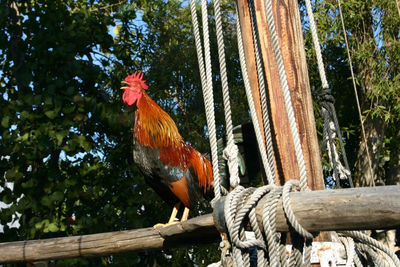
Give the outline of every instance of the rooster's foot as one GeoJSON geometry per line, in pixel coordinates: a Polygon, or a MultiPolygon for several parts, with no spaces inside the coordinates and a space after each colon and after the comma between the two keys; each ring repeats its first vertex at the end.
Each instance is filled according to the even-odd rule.
{"type": "Polygon", "coordinates": [[[174,222],[169,222],[164,224],[162,223],[158,223],[153,226],[154,229],[162,228],[165,227],[176,224],[180,223],[180,221],[172,221],[174,222]]]}

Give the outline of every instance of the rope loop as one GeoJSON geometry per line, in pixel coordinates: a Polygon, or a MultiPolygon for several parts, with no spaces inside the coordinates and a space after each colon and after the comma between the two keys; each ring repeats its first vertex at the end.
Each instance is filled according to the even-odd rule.
{"type": "MultiPolygon", "coordinates": [[[[294,180],[291,180],[287,181],[283,187],[282,197],[283,203],[283,207],[286,215],[291,225],[296,231],[296,232],[307,239],[311,239],[315,237],[315,236],[319,234],[313,234],[309,232],[304,228],[300,224],[295,217],[294,213],[290,205],[290,200],[289,193],[292,191],[293,187],[298,187],[301,183],[297,180],[292,179],[294,180]]],[[[306,191],[310,190],[311,189],[307,189],[306,191]]]]}

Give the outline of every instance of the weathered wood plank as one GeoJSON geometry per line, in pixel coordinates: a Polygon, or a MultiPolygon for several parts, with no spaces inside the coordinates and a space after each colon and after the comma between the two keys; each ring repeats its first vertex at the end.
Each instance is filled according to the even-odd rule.
{"type": "Polygon", "coordinates": [[[66,237],[24,241],[5,243],[0,243],[0,263],[25,261],[32,262],[43,260],[82,257],[98,256],[131,251],[136,251],[158,249],[169,247],[175,247],[190,244],[206,242],[208,243],[216,241],[219,236],[214,224],[211,214],[209,215],[197,217],[182,223],[160,229],[148,228],[96,234],[81,236],[66,237]]]}
{"type": "Polygon", "coordinates": [[[245,54],[245,59],[248,72],[249,80],[252,92],[254,103],[261,132],[264,140],[265,140],[265,136],[263,122],[260,94],[259,83],[257,75],[256,61],[255,54],[251,22],[250,15],[249,5],[248,1],[237,1],[238,10],[243,41],[244,50],[245,54]]]}
{"type": "MultiPolygon", "coordinates": [[[[299,223],[307,230],[311,232],[342,230],[393,229],[400,226],[400,186],[386,186],[382,187],[354,188],[348,189],[322,190],[303,192],[290,192],[290,201],[292,209],[299,223]]],[[[287,232],[289,228],[283,209],[282,203],[279,199],[277,209],[276,220],[277,232],[287,232]]],[[[262,212],[266,199],[264,196],[258,203],[256,208],[257,220],[262,228],[262,212]]],[[[225,232],[225,226],[218,223],[217,227],[225,232]]],[[[216,212],[223,212],[219,210],[216,212]]]]}
{"type": "MultiPolygon", "coordinates": [[[[301,225],[310,232],[337,230],[355,230],[378,229],[392,229],[400,226],[400,186],[386,186],[384,187],[360,188],[329,190],[322,190],[307,192],[294,192],[290,194],[291,204],[293,211],[301,225]]],[[[280,200],[278,204],[277,223],[278,232],[288,231],[288,227],[283,212],[282,203],[280,200]]],[[[262,199],[257,207],[257,216],[261,220],[261,208],[264,203],[262,199]]]]}
{"type": "MultiPolygon", "coordinates": [[[[317,136],[310,88],[298,5],[296,0],[282,0],[280,1],[272,1],[272,9],[279,42],[286,72],[301,142],[308,176],[308,185],[313,190],[320,190],[324,188],[322,177],[322,169],[319,152],[319,146],[317,136]]],[[[268,89],[272,126],[274,134],[273,139],[277,159],[279,179],[278,184],[284,184],[285,181],[299,177],[299,171],[294,151],[294,145],[290,133],[289,123],[286,111],[277,65],[274,54],[266,17],[265,1],[254,0],[254,4],[262,56],[268,89]]],[[[254,55],[249,12],[249,6],[247,1],[237,1],[239,8],[239,14],[243,35],[246,57],[251,80],[255,91],[258,91],[257,75],[255,70],[254,55]]],[[[258,92],[253,92],[254,98],[260,97],[258,92]]]]}
{"type": "MultiPolygon", "coordinates": [[[[219,234],[215,227],[212,213],[194,218],[182,223],[159,229],[148,228],[96,234],[89,235],[14,242],[0,243],[0,263],[27,261],[32,262],[43,260],[106,255],[130,251],[151,250],[193,244],[216,242],[219,238],[219,234]]],[[[292,208],[299,222],[309,231],[349,230],[364,229],[387,229],[400,227],[400,186],[384,186],[386,187],[362,188],[314,191],[306,192],[291,192],[290,196],[292,208]]],[[[281,232],[288,231],[288,227],[280,201],[277,212],[277,230],[281,232]]],[[[262,207],[266,200],[262,199],[256,208],[258,219],[261,226],[262,207]]]]}

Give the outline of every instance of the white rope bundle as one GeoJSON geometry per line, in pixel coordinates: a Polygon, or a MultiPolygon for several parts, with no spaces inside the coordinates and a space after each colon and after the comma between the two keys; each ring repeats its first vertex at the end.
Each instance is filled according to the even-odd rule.
{"type": "MultiPolygon", "coordinates": [[[[276,214],[278,201],[282,196],[285,214],[290,224],[301,236],[305,237],[308,244],[314,236],[314,235],[305,230],[298,222],[291,208],[290,203],[289,194],[293,186],[299,186],[299,180],[291,180],[286,183],[284,187],[280,187],[273,185],[268,185],[257,188],[246,188],[239,186],[236,188],[226,197],[224,209],[227,228],[231,238],[232,246],[232,254],[234,266],[248,266],[250,259],[250,249],[253,248],[257,251],[257,256],[258,266],[279,266],[287,264],[285,245],[279,243],[279,239],[280,235],[276,233],[276,214]],[[259,228],[255,211],[255,207],[265,195],[269,201],[264,201],[263,214],[263,229],[259,228]],[[245,226],[243,222],[248,220],[255,237],[250,239],[245,234],[245,226]],[[265,232],[265,237],[261,233],[265,232]],[[265,256],[268,252],[268,257],[265,256]]],[[[293,263],[289,266],[295,266],[310,263],[310,252],[305,245],[304,253],[309,256],[302,257],[300,253],[292,253],[289,261],[293,263]]]]}
{"type": "MultiPolygon", "coordinates": [[[[201,0],[204,47],[204,51],[205,57],[203,57],[203,47],[200,36],[195,1],[190,0],[192,20],[194,29],[196,48],[199,64],[200,73],[207,119],[207,124],[209,128],[210,143],[213,167],[214,180],[213,184],[215,197],[213,203],[221,197],[221,190],[225,191],[220,185],[220,177],[218,167],[218,152],[216,135],[215,118],[214,103],[212,81],[212,70],[211,63],[210,44],[208,26],[207,1],[201,0]]],[[[229,92],[226,67],[223,36],[220,6],[219,0],[214,0],[214,10],[216,18],[216,27],[218,50],[221,78],[225,116],[227,139],[227,146],[223,152],[223,157],[227,160],[230,176],[230,184],[233,188],[239,185],[240,181],[238,168],[239,158],[239,151],[234,141],[229,92]]]]}

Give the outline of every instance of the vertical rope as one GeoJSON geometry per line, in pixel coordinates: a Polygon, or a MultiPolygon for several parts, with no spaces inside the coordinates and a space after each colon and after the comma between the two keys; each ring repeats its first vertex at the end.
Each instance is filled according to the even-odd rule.
{"type": "MultiPolygon", "coordinates": [[[[362,116],[360,104],[358,95],[357,90],[353,68],[350,52],[350,48],[349,48],[345,25],[341,7],[341,2],[342,1],[338,0],[338,7],[342,26],[343,34],[346,46],[346,48],[352,79],[353,87],[355,95],[358,111],[359,118],[361,123],[362,134],[364,142],[365,142],[365,146],[369,168],[370,173],[372,177],[373,178],[374,176],[369,149],[367,140],[365,132],[364,123],[362,116]]],[[[372,178],[372,186],[375,186],[375,182],[372,178]]]]}
{"type": "Polygon", "coordinates": [[[273,179],[276,180],[276,174],[274,158],[275,158],[274,153],[272,141],[271,130],[271,125],[268,112],[269,110],[266,93],[267,90],[264,77],[264,68],[261,56],[259,36],[256,20],[255,9],[253,0],[249,1],[249,2],[250,13],[252,28],[254,43],[257,73],[258,78],[260,95],[261,101],[263,122],[264,126],[265,140],[265,146],[267,150],[267,155],[269,164],[273,175],[273,179]]]}
{"type": "Polygon", "coordinates": [[[210,52],[208,27],[207,0],[202,0],[202,15],[205,57],[203,57],[202,49],[197,16],[195,0],[190,0],[191,12],[195,38],[196,49],[199,65],[205,108],[210,141],[214,181],[214,188],[215,200],[218,200],[221,196],[220,180],[218,166],[218,157],[216,133],[215,122],[215,117],[213,96],[212,79],[211,59],[210,52]]]}
{"type": "MultiPolygon", "coordinates": [[[[263,140],[260,129],[260,126],[257,119],[255,107],[248,76],[246,63],[245,61],[243,43],[241,32],[239,18],[236,24],[238,43],[239,56],[242,73],[243,79],[245,86],[246,95],[248,100],[250,111],[251,116],[253,124],[255,131],[257,141],[264,169],[265,169],[267,178],[269,184],[276,184],[274,177],[268,163],[268,158],[265,149],[263,140]]],[[[237,14],[239,14],[237,9],[236,5],[236,10],[237,14]]]]}
{"type": "Polygon", "coordinates": [[[214,9],[216,25],[216,30],[218,50],[220,69],[222,87],[223,97],[224,110],[226,126],[227,140],[227,146],[224,152],[224,156],[228,163],[230,178],[230,183],[232,187],[236,187],[240,182],[238,170],[238,157],[239,151],[237,147],[234,142],[233,127],[232,125],[231,110],[228,81],[227,76],[225,56],[223,34],[221,18],[220,4],[220,0],[214,0],[214,9]]]}
{"type": "Polygon", "coordinates": [[[310,30],[312,35],[313,44],[316,52],[317,62],[320,77],[323,89],[328,89],[329,87],[325,71],[320,44],[318,36],[317,31],[314,15],[311,4],[311,0],[305,0],[306,8],[309,19],[310,26],[310,30]]]}
{"type": "MultiPolygon", "coordinates": [[[[354,187],[349,166],[348,164],[347,157],[344,147],[340,130],[339,124],[337,118],[335,109],[333,103],[323,103],[321,112],[324,118],[324,131],[326,130],[328,140],[327,144],[328,154],[332,159],[331,163],[332,163],[335,177],[338,177],[337,173],[336,166],[339,166],[340,170],[339,172],[346,178],[348,179],[351,187],[354,187]],[[337,134],[345,166],[342,165],[339,159],[336,147],[334,144],[332,136],[336,133],[337,134]],[[334,129],[332,130],[330,126],[328,126],[332,120],[334,124],[334,129]]],[[[331,93],[328,83],[325,71],[321,49],[321,46],[319,41],[315,19],[310,0],[305,0],[306,7],[310,25],[310,29],[315,50],[316,54],[318,68],[323,90],[323,92],[331,93]]],[[[340,181],[336,179],[336,183],[340,188],[340,181]]]]}
{"type": "Polygon", "coordinates": [[[307,176],[305,163],[298,131],[294,112],[291,100],[290,92],[285,69],[281,52],[280,48],[273,15],[272,6],[271,0],[266,0],[265,3],[267,23],[271,38],[272,46],[275,58],[277,63],[278,69],[279,78],[283,92],[284,101],[286,110],[288,116],[290,129],[292,137],[294,144],[295,152],[300,174],[300,188],[304,191],[307,187],[307,176]]]}

